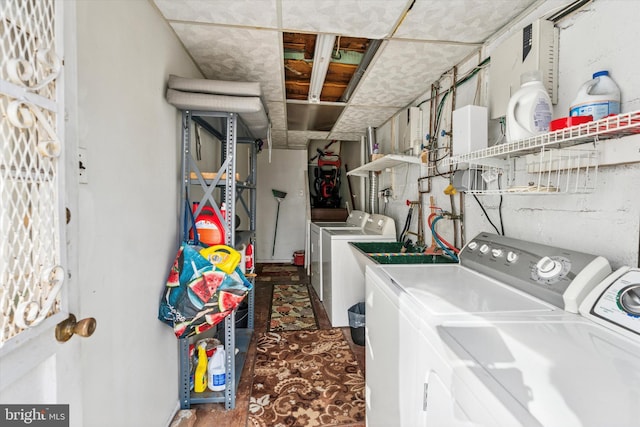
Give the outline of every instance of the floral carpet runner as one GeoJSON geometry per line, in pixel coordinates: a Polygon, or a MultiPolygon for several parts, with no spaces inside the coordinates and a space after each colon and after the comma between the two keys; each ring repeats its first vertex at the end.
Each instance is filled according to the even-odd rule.
{"type": "Polygon", "coordinates": [[[271,281],[286,282],[284,281],[298,282],[301,280],[298,267],[297,266],[285,265],[275,264],[277,265],[266,265],[262,268],[261,273],[264,273],[259,276],[259,281],[271,281]]]}
{"type": "Polygon", "coordinates": [[[313,310],[308,288],[307,284],[274,284],[273,289],[272,303],[268,330],[273,331],[279,331],[313,329],[317,329],[317,321],[313,310]]]}
{"type": "Polygon", "coordinates": [[[364,377],[352,352],[340,329],[326,329],[310,331],[268,332],[258,340],[253,385],[250,399],[248,425],[256,427],[287,426],[335,426],[359,423],[364,424],[365,410],[365,382],[364,377]]]}

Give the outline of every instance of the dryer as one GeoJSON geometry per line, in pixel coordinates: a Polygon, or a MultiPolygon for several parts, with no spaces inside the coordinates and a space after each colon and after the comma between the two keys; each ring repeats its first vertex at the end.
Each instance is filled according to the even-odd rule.
{"type": "Polygon", "coordinates": [[[364,226],[370,214],[362,211],[354,210],[349,213],[345,222],[309,222],[309,241],[310,263],[309,263],[311,282],[312,286],[320,300],[323,300],[321,259],[322,251],[321,231],[323,228],[340,229],[362,229],[364,226]]]}
{"type": "Polygon", "coordinates": [[[356,257],[355,248],[348,244],[353,241],[368,242],[396,241],[396,229],[394,220],[387,216],[376,214],[371,214],[362,229],[346,229],[322,228],[322,252],[321,259],[323,304],[333,327],[341,327],[348,326],[348,308],[356,303],[364,301],[364,281],[365,277],[364,266],[359,263],[356,257]]]}
{"type": "Polygon", "coordinates": [[[563,395],[567,390],[554,382],[564,380],[565,373],[548,376],[555,356],[564,363],[569,362],[568,354],[577,357],[588,323],[577,314],[579,305],[591,290],[612,271],[604,258],[568,250],[482,233],[471,241],[461,252],[459,265],[403,265],[368,267],[366,275],[366,367],[367,424],[373,426],[395,425],[414,426],[426,425],[469,426],[572,425],[572,411],[563,395]],[[555,346],[560,341],[575,344],[561,349],[545,345],[545,333],[555,346]]]}

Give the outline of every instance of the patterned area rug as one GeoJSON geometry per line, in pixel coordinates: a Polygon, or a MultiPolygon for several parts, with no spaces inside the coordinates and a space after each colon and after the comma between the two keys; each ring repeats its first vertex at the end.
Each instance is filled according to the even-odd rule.
{"type": "Polygon", "coordinates": [[[260,281],[274,281],[281,282],[288,281],[297,282],[301,281],[299,271],[297,266],[277,264],[275,265],[264,265],[261,270],[261,274],[259,274],[258,279],[260,281]]]}
{"type": "Polygon", "coordinates": [[[365,380],[354,356],[340,329],[326,329],[314,331],[269,332],[258,339],[254,375],[254,380],[250,399],[248,425],[256,427],[293,426],[334,426],[358,423],[364,424],[365,416],[365,380]]]}
{"type": "Polygon", "coordinates": [[[307,284],[274,284],[271,306],[270,319],[268,325],[268,331],[285,331],[311,329],[317,329],[317,321],[310,298],[307,284]]]}

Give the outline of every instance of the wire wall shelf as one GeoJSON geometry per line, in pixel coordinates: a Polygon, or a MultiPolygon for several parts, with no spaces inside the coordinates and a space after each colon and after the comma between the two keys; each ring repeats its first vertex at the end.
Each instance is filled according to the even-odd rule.
{"type": "Polygon", "coordinates": [[[543,148],[539,153],[511,159],[504,168],[477,164],[471,164],[462,176],[461,186],[469,193],[478,194],[576,194],[593,192],[596,188],[598,171],[598,151],[594,149],[549,149],[543,148]]]}
{"type": "Polygon", "coordinates": [[[570,194],[589,193],[596,190],[599,155],[595,145],[599,141],[640,134],[640,111],[622,114],[532,137],[445,159],[440,164],[441,169],[464,166],[467,171],[460,171],[459,186],[462,191],[477,194],[570,194]],[[591,146],[571,148],[577,144],[595,143],[591,146]]]}

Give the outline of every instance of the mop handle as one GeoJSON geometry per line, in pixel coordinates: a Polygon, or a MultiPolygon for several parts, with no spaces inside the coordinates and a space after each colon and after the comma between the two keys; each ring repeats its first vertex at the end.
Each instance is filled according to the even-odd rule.
{"type": "Polygon", "coordinates": [[[279,212],[280,204],[280,200],[277,200],[277,210],[275,226],[274,235],[273,245],[272,252],[272,257],[274,256],[276,243],[277,230],[278,224],[279,212]]]}

